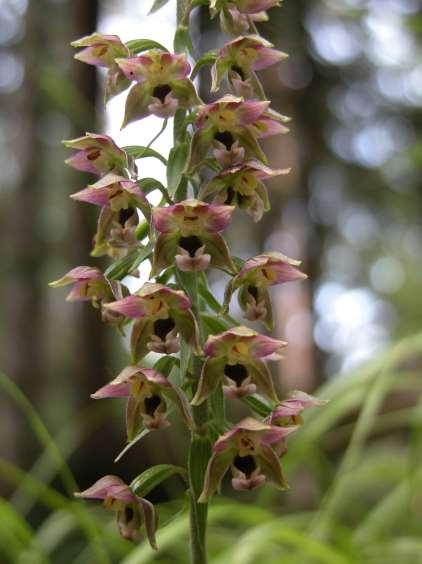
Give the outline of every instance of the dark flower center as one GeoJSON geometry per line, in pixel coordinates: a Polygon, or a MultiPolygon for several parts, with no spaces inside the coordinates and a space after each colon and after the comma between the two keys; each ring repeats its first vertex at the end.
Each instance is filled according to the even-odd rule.
{"type": "Polygon", "coordinates": [[[227,150],[230,150],[234,142],[234,138],[231,132],[227,131],[222,131],[224,132],[218,132],[214,135],[214,139],[220,142],[225,146],[227,150]]]}
{"type": "Polygon", "coordinates": [[[127,220],[128,220],[132,217],[133,217],[136,212],[135,208],[129,207],[125,209],[121,209],[119,212],[119,217],[118,222],[119,220],[120,225],[124,226],[127,220]]]}
{"type": "Polygon", "coordinates": [[[247,289],[248,293],[252,295],[256,302],[257,300],[258,302],[258,290],[256,286],[250,285],[249,285],[247,289]]]}
{"type": "Polygon", "coordinates": [[[233,188],[234,187],[229,186],[227,189],[227,196],[224,202],[224,204],[229,205],[232,203],[236,193],[235,192],[233,188]]]}
{"type": "Polygon", "coordinates": [[[249,455],[244,456],[236,455],[233,463],[236,468],[245,474],[248,479],[250,476],[257,467],[253,456],[249,455]]]}
{"type": "Polygon", "coordinates": [[[126,506],[124,510],[124,514],[126,523],[128,523],[132,520],[134,516],[134,512],[132,507],[128,506],[126,506]]]}
{"type": "Polygon", "coordinates": [[[201,240],[195,235],[190,235],[192,236],[182,237],[180,238],[178,243],[180,247],[187,251],[191,257],[194,257],[196,251],[203,246],[203,244],[201,240]]]}
{"type": "Polygon", "coordinates": [[[171,92],[171,88],[169,85],[165,84],[163,85],[159,85],[154,88],[152,94],[152,96],[157,98],[162,102],[160,103],[164,103],[166,96],[171,92]]]}
{"type": "Polygon", "coordinates": [[[226,364],[224,368],[224,374],[236,383],[237,387],[241,386],[243,381],[247,378],[248,374],[247,370],[245,366],[241,364],[233,364],[235,365],[226,364]]]}
{"type": "Polygon", "coordinates": [[[146,397],[144,401],[145,413],[150,416],[153,417],[156,410],[160,404],[161,402],[161,398],[157,395],[153,395],[150,397],[146,397]]]}
{"type": "Polygon", "coordinates": [[[243,80],[241,81],[245,80],[245,75],[242,68],[237,65],[233,65],[231,68],[232,71],[237,73],[240,77],[243,80]]]}
{"type": "Polygon", "coordinates": [[[175,323],[171,317],[164,319],[159,319],[154,322],[154,334],[164,341],[168,333],[175,327],[175,323]]]}
{"type": "Polygon", "coordinates": [[[101,154],[101,150],[99,149],[94,149],[88,152],[90,153],[87,154],[87,158],[89,161],[93,161],[97,159],[101,154]]]}

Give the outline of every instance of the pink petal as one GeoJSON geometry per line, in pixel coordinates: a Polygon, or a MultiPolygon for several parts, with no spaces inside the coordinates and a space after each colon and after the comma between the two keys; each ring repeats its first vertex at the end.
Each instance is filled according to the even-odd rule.
{"type": "Polygon", "coordinates": [[[252,64],[252,70],[258,71],[269,67],[279,62],[287,57],[286,54],[278,50],[266,47],[257,48],[257,57],[252,64]]]}
{"type": "Polygon", "coordinates": [[[103,305],[104,308],[109,309],[127,317],[132,318],[141,318],[145,316],[145,311],[143,305],[143,301],[141,297],[134,295],[132,295],[117,301],[109,303],[103,305]]]}
{"type": "Polygon", "coordinates": [[[255,101],[249,100],[240,104],[237,110],[237,114],[239,119],[239,124],[245,126],[253,123],[257,121],[258,119],[270,105],[270,102],[266,101],[255,101]]]}
{"type": "Polygon", "coordinates": [[[74,496],[91,499],[103,499],[110,497],[120,500],[126,503],[131,503],[136,500],[135,496],[130,489],[119,477],[111,475],[107,475],[96,482],[89,488],[81,492],[76,492],[74,496]]]}
{"type": "Polygon", "coordinates": [[[103,207],[107,205],[109,200],[109,190],[107,187],[99,188],[95,188],[89,187],[70,195],[71,198],[75,200],[84,202],[103,207]]]}

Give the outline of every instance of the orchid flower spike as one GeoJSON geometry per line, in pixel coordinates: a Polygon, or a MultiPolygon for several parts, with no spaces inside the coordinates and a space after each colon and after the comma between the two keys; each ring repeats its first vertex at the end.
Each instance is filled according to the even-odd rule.
{"type": "Polygon", "coordinates": [[[117,35],[106,35],[98,33],[93,34],[77,40],[71,43],[74,48],[84,48],[73,57],[81,62],[100,67],[104,67],[108,69],[105,88],[105,98],[107,101],[129,87],[130,82],[125,76],[115,61],[116,58],[128,57],[131,55],[130,51],[117,35]]]}
{"type": "Polygon", "coordinates": [[[116,145],[112,138],[107,135],[101,135],[87,132],[85,136],[70,140],[64,140],[63,143],[67,148],[78,150],[75,155],[65,160],[65,163],[78,170],[94,174],[100,176],[112,171],[116,174],[124,176],[127,170],[133,176],[136,172],[136,167],[132,158],[116,145]]]}
{"type": "Polygon", "coordinates": [[[222,385],[224,394],[228,397],[243,397],[257,392],[274,402],[278,401],[270,373],[263,360],[276,360],[281,358],[281,350],[286,346],[285,342],[260,334],[244,326],[240,326],[228,330],[218,335],[210,335],[204,346],[204,351],[206,358],[196,392],[191,405],[199,405],[208,398],[217,387],[222,385]]]}
{"type": "Polygon", "coordinates": [[[231,468],[232,478],[232,487],[237,490],[251,490],[257,488],[267,480],[280,490],[288,489],[288,485],[283,475],[280,460],[271,445],[278,443],[296,429],[293,427],[277,427],[248,417],[236,425],[230,430],[218,438],[213,447],[213,452],[208,464],[206,471],[203,490],[198,501],[206,504],[218,488],[221,481],[226,472],[231,468]]]}
{"type": "Polygon", "coordinates": [[[238,298],[239,304],[244,313],[244,317],[251,321],[262,320],[268,328],[272,330],[273,320],[271,303],[268,291],[268,287],[288,282],[307,279],[307,275],[296,268],[302,263],[277,252],[267,252],[247,260],[237,275],[232,278],[226,288],[224,304],[224,310],[228,309],[232,295],[235,291],[239,289],[238,298]]]}
{"type": "Polygon", "coordinates": [[[185,54],[171,54],[161,50],[155,49],[136,57],[117,59],[116,62],[126,78],[130,81],[136,82],[128,94],[122,128],[132,122],[143,118],[151,114],[164,118],[172,117],[179,108],[190,108],[201,103],[196,92],[194,84],[188,77],[191,69],[185,54]]]}
{"type": "Polygon", "coordinates": [[[152,369],[144,368],[135,365],[131,365],[123,369],[115,379],[95,392],[91,397],[95,399],[122,397],[128,397],[126,413],[126,425],[128,442],[130,441],[144,428],[152,430],[166,427],[170,424],[167,419],[168,404],[166,400],[170,400],[177,407],[188,426],[192,426],[192,420],[190,408],[188,401],[181,389],[174,385],[162,374],[152,369]]]}
{"type": "Polygon", "coordinates": [[[152,276],[159,274],[164,268],[176,264],[181,271],[201,271],[210,266],[235,272],[235,268],[225,241],[220,234],[230,222],[234,207],[225,205],[213,205],[197,200],[191,199],[166,207],[158,207],[153,209],[153,225],[160,234],[155,245],[152,272],[152,276]]]}
{"type": "Polygon", "coordinates": [[[131,335],[131,348],[132,358],[135,363],[151,351],[167,354],[178,352],[180,348],[180,335],[199,355],[201,351],[199,344],[197,323],[191,309],[191,302],[184,292],[156,283],[145,283],[141,289],[132,295],[102,306],[107,310],[116,312],[128,318],[135,319],[131,335]]]}
{"type": "Polygon", "coordinates": [[[265,69],[279,62],[287,57],[286,54],[273,48],[272,44],[259,36],[255,35],[241,36],[225,44],[219,51],[215,62],[211,70],[212,76],[212,84],[211,91],[214,92],[218,90],[221,82],[226,74],[232,85],[239,91],[241,85],[253,75],[253,72],[265,69]]]}
{"type": "Polygon", "coordinates": [[[96,482],[89,488],[81,492],[74,493],[76,497],[87,499],[96,499],[103,500],[103,504],[106,509],[116,512],[117,516],[117,521],[120,534],[124,539],[135,541],[139,540],[140,536],[140,528],[144,526],[149,543],[153,549],[157,549],[155,534],[157,528],[158,522],[153,505],[147,500],[136,495],[119,477],[112,475],[107,475],[96,482]]]}
{"type": "Polygon", "coordinates": [[[287,174],[291,169],[272,169],[255,160],[250,160],[223,170],[209,181],[202,189],[199,196],[202,200],[215,193],[213,204],[219,204],[234,205],[239,208],[246,211],[253,219],[256,222],[262,218],[264,212],[269,210],[270,207],[267,190],[262,181],[280,175],[287,174]]]}

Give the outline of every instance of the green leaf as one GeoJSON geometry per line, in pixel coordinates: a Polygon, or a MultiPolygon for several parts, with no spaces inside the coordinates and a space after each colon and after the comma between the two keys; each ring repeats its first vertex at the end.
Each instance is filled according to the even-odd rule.
{"type": "Polygon", "coordinates": [[[216,50],[212,50],[203,54],[197,61],[195,65],[191,74],[191,78],[192,80],[196,77],[203,66],[208,65],[213,65],[217,58],[217,52],[216,50]]]}
{"type": "Polygon", "coordinates": [[[154,190],[159,190],[162,194],[168,203],[172,203],[168,195],[168,191],[161,182],[153,178],[143,178],[136,183],[146,195],[154,190]]]}
{"type": "Polygon", "coordinates": [[[179,26],[176,31],[174,38],[174,51],[178,53],[186,52],[188,53],[192,53],[193,49],[191,38],[189,32],[189,28],[186,26],[179,26]]]}
{"type": "Polygon", "coordinates": [[[130,155],[136,160],[137,159],[152,157],[157,159],[161,161],[165,165],[167,165],[167,159],[157,151],[149,147],[134,145],[122,147],[123,150],[130,155]]]}
{"type": "Polygon", "coordinates": [[[153,369],[167,376],[169,376],[173,368],[179,364],[179,359],[170,355],[166,355],[161,358],[153,365],[153,369]]]}
{"type": "Polygon", "coordinates": [[[183,385],[186,375],[188,371],[191,358],[191,352],[192,354],[191,346],[183,339],[181,339],[180,350],[180,380],[183,385]]]}
{"type": "Polygon", "coordinates": [[[118,454],[114,460],[115,464],[116,463],[121,460],[124,455],[138,442],[150,432],[150,430],[148,429],[143,429],[140,433],[131,440],[118,454]]]}
{"type": "Polygon", "coordinates": [[[161,44],[153,40],[147,39],[134,39],[136,40],[131,40],[126,43],[126,46],[135,54],[143,52],[152,49],[159,49],[168,52],[168,49],[161,44]]]}
{"type": "Polygon", "coordinates": [[[152,246],[150,242],[146,247],[141,247],[130,252],[127,256],[120,259],[108,267],[104,274],[109,280],[120,280],[134,270],[145,260],[151,256],[152,252],[152,246]]]}
{"type": "Polygon", "coordinates": [[[225,331],[230,328],[230,325],[221,318],[217,318],[216,316],[203,313],[201,313],[201,319],[205,334],[205,339],[211,334],[217,334],[225,331]]]}
{"type": "Polygon", "coordinates": [[[242,398],[242,402],[246,404],[254,412],[262,417],[267,417],[271,412],[271,407],[257,396],[250,396],[242,398]]]}
{"type": "Polygon", "coordinates": [[[203,488],[206,469],[211,455],[211,445],[208,438],[199,436],[193,439],[190,447],[188,461],[191,492],[191,510],[195,511],[196,522],[199,528],[198,538],[204,539],[207,521],[207,512],[208,508],[206,503],[199,504],[197,501],[201,494],[203,488]]]}
{"type": "Polygon", "coordinates": [[[185,167],[189,151],[189,145],[185,142],[181,142],[171,149],[168,160],[167,173],[167,180],[168,190],[170,197],[174,197],[178,190],[184,179],[182,173],[185,167]]]}
{"type": "Polygon", "coordinates": [[[149,468],[139,475],[131,483],[131,488],[137,496],[144,497],[152,490],[162,482],[174,475],[178,473],[186,482],[186,472],[184,468],[170,464],[161,464],[149,468]]]}
{"type": "Polygon", "coordinates": [[[149,12],[149,14],[151,14],[157,11],[167,4],[169,0],[154,0],[154,2],[149,12]]]}

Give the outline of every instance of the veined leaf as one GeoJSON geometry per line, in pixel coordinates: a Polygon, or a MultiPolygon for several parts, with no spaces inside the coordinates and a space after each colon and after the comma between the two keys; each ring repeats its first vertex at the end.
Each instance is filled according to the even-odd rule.
{"type": "Polygon", "coordinates": [[[167,173],[168,192],[170,197],[174,197],[184,179],[182,173],[184,169],[188,158],[189,146],[187,142],[181,142],[171,149],[168,160],[167,173]]]}
{"type": "Polygon", "coordinates": [[[120,280],[134,270],[145,260],[152,254],[152,246],[150,243],[144,247],[132,250],[127,256],[116,261],[116,262],[109,266],[105,273],[106,278],[113,280],[120,280]]]}
{"type": "Polygon", "coordinates": [[[135,160],[138,159],[151,157],[159,160],[165,165],[167,165],[167,159],[157,151],[149,147],[136,145],[132,145],[128,146],[122,147],[123,150],[134,158],[135,160]]]}
{"type": "Polygon", "coordinates": [[[174,51],[177,53],[184,53],[182,52],[192,53],[193,49],[191,38],[189,32],[189,28],[186,26],[179,26],[176,31],[174,38],[174,51]]]}
{"type": "Polygon", "coordinates": [[[131,40],[126,43],[126,46],[135,54],[143,52],[152,49],[159,49],[168,52],[168,49],[161,44],[153,40],[147,39],[134,39],[136,40],[131,40]]]}
{"type": "Polygon", "coordinates": [[[191,74],[191,78],[192,80],[196,77],[203,66],[208,65],[213,65],[216,60],[217,56],[217,52],[216,50],[212,50],[203,54],[197,61],[195,65],[191,74]]]}
{"type": "Polygon", "coordinates": [[[144,497],[152,490],[162,482],[174,475],[178,473],[186,482],[186,472],[184,468],[170,464],[162,464],[150,467],[132,481],[131,486],[132,490],[139,496],[144,497]]]}

